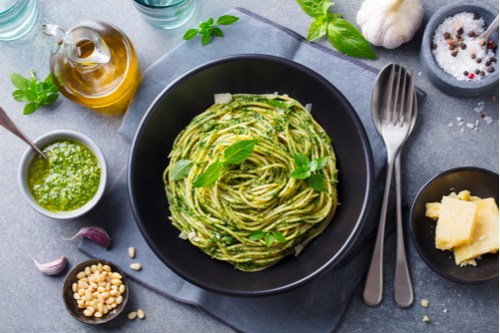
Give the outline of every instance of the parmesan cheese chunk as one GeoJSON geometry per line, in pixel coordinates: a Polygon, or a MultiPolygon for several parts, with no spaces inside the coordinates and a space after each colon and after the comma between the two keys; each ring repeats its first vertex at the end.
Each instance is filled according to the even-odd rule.
{"type": "Polygon", "coordinates": [[[470,241],[466,244],[454,248],[454,251],[456,264],[473,264],[470,260],[486,253],[495,252],[499,250],[499,211],[495,201],[492,197],[487,199],[477,200],[472,203],[477,205],[476,222],[476,226],[470,241]]]}
{"type": "Polygon", "coordinates": [[[441,208],[441,204],[437,202],[432,202],[430,203],[426,203],[426,211],[425,216],[433,219],[436,220],[438,219],[440,210],[441,208]]]}
{"type": "Polygon", "coordinates": [[[460,245],[467,244],[471,239],[476,223],[476,217],[477,205],[474,203],[448,197],[443,197],[436,229],[436,248],[443,250],[448,250],[460,245]]]}

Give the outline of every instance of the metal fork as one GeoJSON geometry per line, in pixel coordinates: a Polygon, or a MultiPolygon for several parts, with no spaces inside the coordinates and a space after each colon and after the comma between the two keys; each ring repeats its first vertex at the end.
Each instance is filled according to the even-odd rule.
{"type": "Polygon", "coordinates": [[[378,232],[375,246],[363,293],[363,299],[366,304],[370,306],[376,306],[382,301],[383,279],[383,253],[384,235],[388,201],[392,175],[396,156],[397,156],[411,128],[414,95],[413,76],[413,71],[410,77],[410,81],[407,88],[407,78],[406,71],[399,65],[396,84],[394,85],[396,73],[396,65],[392,65],[388,86],[384,99],[384,105],[381,109],[380,113],[373,112],[374,122],[380,131],[379,131],[385,143],[387,151],[387,174],[381,213],[378,232]]]}

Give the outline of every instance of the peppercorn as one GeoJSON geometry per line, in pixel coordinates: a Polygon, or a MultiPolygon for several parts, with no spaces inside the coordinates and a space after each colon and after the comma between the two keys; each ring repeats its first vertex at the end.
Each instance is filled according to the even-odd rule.
{"type": "Polygon", "coordinates": [[[462,27],[461,28],[457,30],[457,32],[459,35],[463,34],[464,31],[462,27]]]}
{"type": "Polygon", "coordinates": [[[486,43],[484,40],[482,42],[481,40],[479,44],[481,45],[479,46],[484,46],[486,43]]]}
{"type": "Polygon", "coordinates": [[[467,47],[467,45],[465,44],[463,44],[460,46],[462,50],[465,50],[467,47]]]}
{"type": "Polygon", "coordinates": [[[484,71],[480,71],[479,75],[481,76],[485,76],[485,72],[484,71]]]}
{"type": "Polygon", "coordinates": [[[470,73],[468,77],[470,78],[468,79],[473,79],[474,78],[474,74],[472,73],[470,73]]]}
{"type": "Polygon", "coordinates": [[[475,72],[475,74],[479,74],[480,73],[479,69],[476,69],[475,72]]]}
{"type": "Polygon", "coordinates": [[[458,53],[454,51],[455,52],[451,52],[451,55],[454,57],[456,57],[458,53]]]}
{"type": "Polygon", "coordinates": [[[485,118],[485,115],[483,114],[480,115],[481,118],[485,118]]]}
{"type": "Polygon", "coordinates": [[[454,37],[458,40],[461,40],[462,39],[460,34],[458,34],[454,37]]]}
{"type": "Polygon", "coordinates": [[[479,15],[475,13],[473,16],[474,21],[475,20],[477,20],[481,17],[479,15]]]}
{"type": "Polygon", "coordinates": [[[447,33],[443,33],[445,34],[443,35],[445,39],[449,39],[451,36],[452,35],[448,32],[445,32],[447,33]]]}
{"type": "Polygon", "coordinates": [[[477,64],[481,63],[482,59],[481,58],[477,58],[476,61],[476,63],[479,63],[477,64]]]}
{"type": "Polygon", "coordinates": [[[454,48],[453,51],[457,53],[459,52],[459,49],[458,48],[454,48]]]}
{"type": "Polygon", "coordinates": [[[490,60],[492,62],[496,62],[496,58],[494,57],[490,57],[489,61],[490,60]]]}
{"type": "Polygon", "coordinates": [[[476,38],[480,36],[476,33],[475,32],[474,38],[476,38]]]}
{"type": "Polygon", "coordinates": [[[490,44],[492,45],[492,49],[495,49],[493,50],[497,49],[497,44],[495,43],[490,44]]]}
{"type": "Polygon", "coordinates": [[[494,67],[491,66],[487,68],[487,70],[490,74],[491,73],[494,71],[494,67]]]}
{"type": "Polygon", "coordinates": [[[464,76],[468,76],[469,74],[469,72],[468,71],[464,71],[463,74],[464,76]]]}
{"type": "Polygon", "coordinates": [[[474,31],[469,31],[468,36],[470,37],[474,37],[475,33],[474,31]]]}
{"type": "Polygon", "coordinates": [[[486,61],[485,64],[485,66],[490,66],[491,65],[491,61],[486,61]]]}
{"type": "Polygon", "coordinates": [[[449,48],[449,50],[453,51],[455,49],[454,45],[450,45],[449,48]]]}
{"type": "Polygon", "coordinates": [[[474,53],[471,54],[471,59],[476,59],[476,54],[474,53]]]}
{"type": "Polygon", "coordinates": [[[437,49],[437,44],[433,44],[432,47],[433,49],[437,49]]]}

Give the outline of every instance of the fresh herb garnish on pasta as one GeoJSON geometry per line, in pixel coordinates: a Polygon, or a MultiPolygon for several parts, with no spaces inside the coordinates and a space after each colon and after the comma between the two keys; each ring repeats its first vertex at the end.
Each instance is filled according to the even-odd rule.
{"type": "Polygon", "coordinates": [[[308,178],[308,182],[310,187],[318,191],[325,191],[325,180],[322,174],[312,174],[312,172],[322,169],[325,167],[328,160],[328,156],[324,156],[320,158],[310,161],[308,157],[301,153],[294,153],[294,160],[297,167],[291,174],[292,178],[300,179],[304,179],[308,178]]]}

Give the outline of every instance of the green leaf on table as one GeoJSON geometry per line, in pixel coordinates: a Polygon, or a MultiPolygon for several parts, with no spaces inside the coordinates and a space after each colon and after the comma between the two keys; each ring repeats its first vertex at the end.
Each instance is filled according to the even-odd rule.
{"type": "Polygon", "coordinates": [[[254,139],[255,140],[243,140],[233,144],[224,150],[224,162],[231,164],[238,164],[246,160],[252,153],[258,140],[254,139]]]}
{"type": "Polygon", "coordinates": [[[208,26],[212,26],[214,21],[214,19],[212,18],[208,18],[210,19],[206,22],[208,26]]]}
{"type": "Polygon", "coordinates": [[[284,243],[286,242],[286,238],[279,232],[275,232],[271,233],[273,234],[275,239],[279,242],[284,243]]]}
{"type": "Polygon", "coordinates": [[[212,37],[211,33],[206,33],[202,35],[202,40],[201,38],[202,46],[203,46],[207,44],[211,41],[212,37]]]}
{"type": "Polygon", "coordinates": [[[30,81],[27,79],[16,73],[12,73],[10,76],[11,81],[14,86],[18,89],[23,90],[29,87],[29,85],[30,81]]]}
{"type": "Polygon", "coordinates": [[[189,40],[195,38],[199,31],[198,29],[189,29],[185,34],[183,37],[184,40],[189,40]]]}
{"type": "Polygon", "coordinates": [[[323,7],[322,2],[323,4],[324,0],[297,0],[297,2],[305,13],[310,16],[314,18],[322,17],[323,13],[323,7]]]}
{"type": "Polygon", "coordinates": [[[266,246],[269,247],[271,246],[274,241],[274,237],[269,233],[266,233],[264,238],[265,240],[266,246]]]}
{"type": "Polygon", "coordinates": [[[224,15],[220,17],[219,17],[216,23],[216,25],[229,25],[234,23],[239,20],[239,18],[234,16],[228,15],[224,15]]]}
{"type": "Polygon", "coordinates": [[[314,174],[309,177],[309,186],[315,190],[318,191],[324,191],[325,189],[325,183],[324,178],[322,175],[318,174],[314,174]]]}
{"type": "Polygon", "coordinates": [[[209,165],[205,171],[205,172],[200,175],[194,180],[193,185],[195,187],[206,187],[212,185],[219,178],[221,170],[222,164],[222,162],[218,161],[209,165]]]}
{"type": "Polygon", "coordinates": [[[248,236],[248,238],[255,241],[260,240],[263,236],[264,238],[264,232],[260,230],[258,230],[251,232],[248,236]]]}
{"type": "Polygon", "coordinates": [[[224,37],[223,33],[221,29],[216,27],[213,27],[212,30],[213,35],[217,36],[218,37],[224,37]]]}
{"type": "Polygon", "coordinates": [[[296,164],[298,168],[303,168],[301,167],[308,168],[309,168],[310,162],[309,158],[304,154],[297,152],[295,152],[294,157],[295,164],[296,164]]]}
{"type": "Polygon", "coordinates": [[[37,99],[37,94],[31,90],[25,90],[25,96],[27,100],[27,101],[31,102],[35,102],[37,99]]]}
{"type": "Polygon", "coordinates": [[[329,14],[330,7],[335,3],[328,1],[330,0],[324,0],[322,4],[323,15],[326,16],[329,14]]]}
{"type": "Polygon", "coordinates": [[[329,42],[339,51],[347,55],[355,57],[363,57],[371,59],[376,59],[377,57],[371,49],[369,44],[358,30],[351,24],[345,20],[341,19],[337,19],[330,21],[327,31],[329,42]]]}
{"type": "Polygon", "coordinates": [[[25,92],[22,90],[17,90],[12,93],[14,100],[18,101],[19,102],[28,101],[26,100],[25,99],[25,92]]]}
{"type": "Polygon", "coordinates": [[[328,24],[328,20],[324,18],[319,18],[312,22],[311,24],[308,31],[308,35],[306,39],[308,41],[312,41],[321,37],[325,35],[327,31],[328,24]]]}
{"type": "Polygon", "coordinates": [[[193,165],[192,161],[185,159],[181,159],[176,162],[172,170],[172,180],[175,181],[182,179],[188,175],[193,165]]]}
{"type": "Polygon", "coordinates": [[[46,97],[41,103],[44,105],[52,104],[56,102],[59,96],[59,94],[56,94],[52,93],[46,97]]]}
{"type": "Polygon", "coordinates": [[[30,104],[26,104],[24,108],[23,114],[25,114],[25,115],[33,113],[37,108],[37,105],[34,103],[28,103],[30,104]]]}

